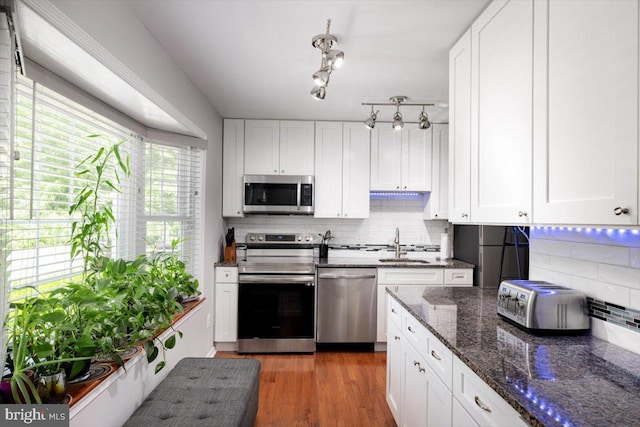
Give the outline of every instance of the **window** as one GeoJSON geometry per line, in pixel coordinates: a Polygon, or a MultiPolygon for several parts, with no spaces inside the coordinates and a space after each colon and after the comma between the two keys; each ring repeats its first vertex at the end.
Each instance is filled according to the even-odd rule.
{"type": "Polygon", "coordinates": [[[13,172],[10,183],[8,279],[13,299],[24,297],[33,291],[32,286],[42,290],[54,289],[80,276],[84,265],[81,259],[71,259],[69,241],[73,219],[69,217],[69,206],[86,181],[75,175],[75,167],[84,159],[97,153],[99,149],[121,142],[121,151],[129,155],[132,167],[131,176],[121,180],[120,191],[105,192],[100,196],[112,204],[117,226],[109,232],[110,256],[131,259],[137,255],[161,249],[170,249],[172,239],[181,239],[179,250],[195,275],[198,249],[200,208],[199,193],[201,161],[201,150],[185,147],[172,147],[134,135],[126,129],[33,81],[20,77],[16,84],[16,109],[13,172]]]}

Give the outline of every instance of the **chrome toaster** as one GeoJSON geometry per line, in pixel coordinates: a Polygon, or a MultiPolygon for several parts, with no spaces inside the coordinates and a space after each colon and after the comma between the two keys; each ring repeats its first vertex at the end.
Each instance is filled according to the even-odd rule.
{"type": "Polygon", "coordinates": [[[498,294],[497,311],[499,315],[520,327],[530,332],[539,333],[551,332],[560,333],[580,332],[589,329],[588,310],[586,296],[579,291],[542,281],[522,280],[506,280],[500,284],[498,294]]]}

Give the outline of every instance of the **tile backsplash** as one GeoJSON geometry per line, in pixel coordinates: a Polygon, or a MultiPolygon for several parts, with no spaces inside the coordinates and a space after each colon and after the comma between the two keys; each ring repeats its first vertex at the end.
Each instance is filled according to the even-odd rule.
{"type": "Polygon", "coordinates": [[[423,215],[425,200],[423,195],[397,195],[395,196],[372,196],[370,202],[370,217],[366,219],[321,219],[308,216],[254,215],[241,218],[228,218],[228,227],[235,227],[236,242],[244,243],[247,232],[291,232],[324,234],[326,230],[330,230],[333,237],[330,244],[393,244],[396,226],[400,231],[400,241],[402,245],[440,245],[441,235],[447,232],[448,223],[444,220],[424,220],[423,215]]]}
{"type": "Polygon", "coordinates": [[[530,236],[530,279],[547,281],[582,291],[589,297],[592,331],[596,336],[640,354],[640,328],[632,327],[625,323],[626,317],[634,322],[640,309],[640,230],[586,228],[572,227],[531,227],[530,236]],[[620,324],[619,319],[625,319],[620,324]]]}

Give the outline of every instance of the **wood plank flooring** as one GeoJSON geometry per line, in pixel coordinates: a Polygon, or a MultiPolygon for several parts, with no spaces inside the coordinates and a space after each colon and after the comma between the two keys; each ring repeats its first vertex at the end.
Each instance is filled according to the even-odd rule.
{"type": "Polygon", "coordinates": [[[386,352],[318,352],[314,354],[293,355],[289,354],[267,354],[239,355],[234,352],[217,352],[215,358],[236,358],[251,357],[259,360],[261,364],[259,406],[255,427],[276,426],[337,426],[341,427],[366,426],[396,426],[385,399],[386,363],[386,352]]]}

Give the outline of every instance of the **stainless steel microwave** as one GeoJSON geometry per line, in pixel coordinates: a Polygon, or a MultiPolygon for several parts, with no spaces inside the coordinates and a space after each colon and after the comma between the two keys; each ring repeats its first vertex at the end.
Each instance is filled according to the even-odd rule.
{"type": "Polygon", "coordinates": [[[249,214],[291,214],[310,215],[314,213],[314,177],[306,175],[244,175],[243,212],[249,214]]]}

